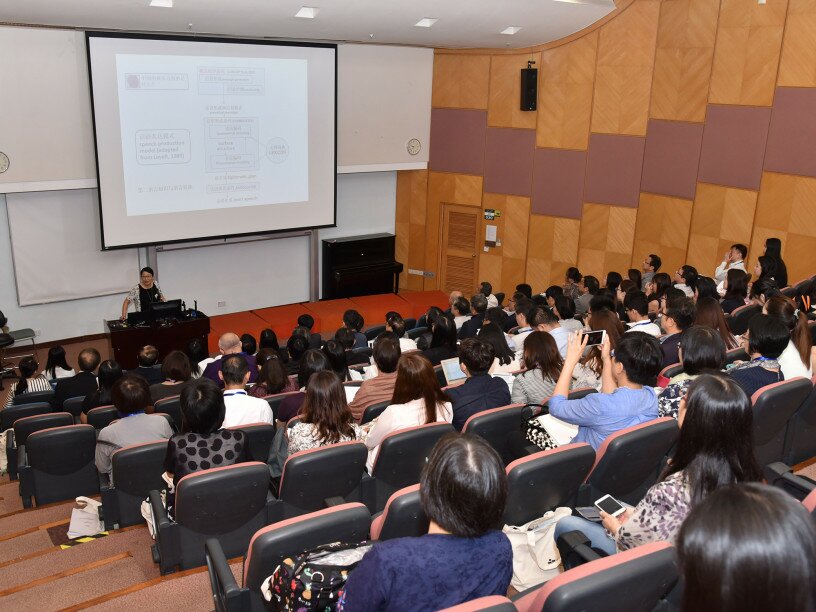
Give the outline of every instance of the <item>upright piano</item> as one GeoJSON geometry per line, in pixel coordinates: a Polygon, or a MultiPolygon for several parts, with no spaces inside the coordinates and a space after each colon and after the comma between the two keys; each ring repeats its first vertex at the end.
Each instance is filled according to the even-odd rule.
{"type": "Polygon", "coordinates": [[[403,270],[403,264],[395,260],[395,235],[383,234],[327,239],[322,240],[322,268],[323,272],[322,299],[333,299],[398,292],[399,284],[399,275],[403,270]]]}

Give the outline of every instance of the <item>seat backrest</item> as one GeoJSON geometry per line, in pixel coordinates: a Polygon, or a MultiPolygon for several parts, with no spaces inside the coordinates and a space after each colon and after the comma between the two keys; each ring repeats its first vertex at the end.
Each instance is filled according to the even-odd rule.
{"type": "Polygon", "coordinates": [[[816,456],[816,378],[811,380],[814,386],[807,398],[801,405],[788,424],[785,443],[785,462],[789,465],[797,465],[816,456]]]}
{"type": "Polygon", "coordinates": [[[414,340],[423,334],[428,332],[430,330],[426,327],[415,327],[415,328],[407,331],[406,334],[407,338],[414,340]]]}
{"type": "Polygon", "coordinates": [[[809,379],[797,377],[763,387],[754,393],[751,399],[753,404],[753,417],[754,445],[758,461],[761,466],[783,460],[785,439],[788,423],[796,412],[805,402],[814,388],[809,379]]]}
{"type": "Polygon", "coordinates": [[[410,330],[415,328],[416,326],[417,328],[417,322],[416,318],[406,318],[405,320],[404,318],[405,328],[406,330],[410,330]]]}
{"type": "Polygon", "coordinates": [[[617,612],[623,608],[628,612],[652,612],[671,591],[680,579],[674,546],[666,542],[655,542],[590,562],[562,573],[549,581],[542,587],[514,601],[520,611],[564,612],[576,610],[591,610],[595,612],[617,612]]]}
{"type": "Polygon", "coordinates": [[[385,540],[403,537],[418,537],[427,533],[429,525],[429,520],[422,508],[420,500],[419,484],[415,484],[397,491],[390,496],[382,513],[373,519],[371,527],[371,540],[385,540]]]}
{"type": "Polygon", "coordinates": [[[366,424],[378,417],[392,403],[390,399],[384,401],[375,403],[366,407],[361,420],[361,424],[366,424]]]}
{"type": "Polygon", "coordinates": [[[480,436],[499,454],[505,464],[509,463],[519,456],[518,442],[521,425],[523,404],[514,404],[483,411],[473,415],[466,421],[462,429],[463,433],[472,433],[480,436]]]}
{"type": "Polygon", "coordinates": [[[595,461],[595,453],[592,447],[585,443],[575,443],[561,446],[555,449],[538,452],[510,463],[506,469],[508,484],[508,493],[503,520],[506,525],[522,525],[560,506],[574,506],[578,490],[592,468],[595,461]]]}
{"type": "Polygon", "coordinates": [[[77,396],[79,397],[74,397],[64,400],[62,407],[62,410],[71,414],[75,417],[77,417],[81,414],[82,410],[82,404],[84,400],[85,396],[77,396]]]}
{"type": "Polygon", "coordinates": [[[448,383],[442,367],[441,365],[436,365],[438,366],[434,366],[434,372],[436,376],[438,385],[441,387],[445,387],[448,383]]]}
{"type": "Polygon", "coordinates": [[[734,349],[729,350],[726,352],[726,356],[725,365],[731,364],[737,361],[749,361],[750,357],[744,348],[739,347],[734,349]]]}
{"type": "Polygon", "coordinates": [[[318,510],[326,506],[324,499],[331,497],[347,497],[359,486],[365,471],[367,456],[367,449],[364,443],[357,441],[334,444],[298,452],[289,456],[284,465],[279,488],[279,499],[306,512],[318,510]]]}
{"type": "Polygon", "coordinates": [[[816,517],[816,488],[807,495],[807,496],[802,502],[803,504],[810,513],[816,517]]]}
{"type": "Polygon", "coordinates": [[[371,517],[367,508],[361,503],[347,503],[275,523],[256,532],[250,541],[244,563],[243,579],[244,585],[258,597],[262,583],[279,564],[285,558],[316,547],[338,541],[357,542],[367,539],[369,532],[371,517]]]}
{"type": "Polygon", "coordinates": [[[476,599],[439,611],[442,612],[516,612],[517,610],[513,603],[505,597],[497,595],[493,595],[476,599]]]}
{"type": "Polygon", "coordinates": [[[373,326],[364,332],[364,334],[369,341],[374,340],[382,333],[385,331],[386,327],[385,325],[377,325],[373,326]]]}
{"type": "Polygon", "coordinates": [[[180,396],[174,396],[161,399],[155,402],[154,407],[154,413],[162,413],[170,415],[175,426],[176,431],[180,431],[182,426],[182,419],[180,405],[180,396]]]}
{"type": "Polygon", "coordinates": [[[288,397],[299,393],[299,391],[294,392],[280,393],[275,395],[267,396],[265,399],[269,405],[275,419],[278,419],[279,410],[281,402],[288,397]]]}
{"type": "Polygon", "coordinates": [[[28,436],[33,433],[45,429],[66,426],[74,424],[73,416],[65,412],[41,414],[17,419],[13,425],[15,445],[19,447],[25,444],[28,436]]]}
{"type": "Polygon", "coordinates": [[[632,505],[636,505],[648,489],[656,480],[665,457],[677,439],[679,432],[677,421],[669,416],[621,430],[607,437],[596,453],[596,462],[587,480],[596,493],[609,494],[632,505]]]}
{"type": "Polygon", "coordinates": [[[50,404],[46,402],[37,402],[37,403],[17,405],[10,406],[0,411],[0,431],[5,431],[14,426],[15,422],[19,419],[37,415],[43,415],[52,413],[52,408],[50,404]]]}
{"type": "Polygon", "coordinates": [[[247,459],[250,461],[256,461],[266,463],[269,457],[270,448],[276,432],[276,427],[269,423],[254,423],[230,427],[229,429],[242,431],[246,438],[246,445],[247,459]]]}
{"type": "Polygon", "coordinates": [[[36,391],[24,393],[20,395],[16,395],[13,400],[13,405],[18,406],[20,405],[44,402],[49,402],[54,396],[54,390],[47,390],[45,391],[36,391]]]}
{"type": "Polygon", "coordinates": [[[147,497],[151,490],[160,490],[166,487],[161,475],[164,471],[164,460],[167,452],[168,440],[158,440],[121,448],[115,451],[111,457],[112,467],[112,479],[117,489],[125,493],[147,497]]]}
{"type": "Polygon", "coordinates": [[[682,363],[675,363],[665,367],[660,373],[660,376],[664,377],[669,379],[683,372],[683,367],[682,363]]]}
{"type": "Polygon", "coordinates": [[[448,433],[455,431],[450,424],[439,422],[398,430],[389,434],[383,439],[372,469],[372,476],[396,489],[402,488],[419,482],[422,469],[426,463],[432,449],[439,439],[448,433]]]}
{"type": "Polygon", "coordinates": [[[26,441],[28,463],[34,470],[57,476],[73,474],[89,464],[93,464],[96,444],[96,432],[91,425],[67,425],[38,431],[30,434],[26,441]]]}
{"type": "Polygon", "coordinates": [[[101,406],[90,410],[87,412],[87,423],[95,428],[95,429],[100,430],[121,417],[117,409],[112,406],[101,406]]]}
{"type": "Polygon", "coordinates": [[[269,489],[270,475],[266,463],[250,462],[192,473],[182,478],[176,487],[175,506],[175,517],[178,524],[200,534],[214,535],[227,533],[236,530],[258,515],[265,505],[269,489]]]}
{"type": "Polygon", "coordinates": [[[750,305],[742,306],[732,311],[731,315],[727,321],[729,328],[733,334],[737,335],[745,333],[747,331],[749,322],[754,316],[762,313],[762,307],[751,303],[750,305]]]}

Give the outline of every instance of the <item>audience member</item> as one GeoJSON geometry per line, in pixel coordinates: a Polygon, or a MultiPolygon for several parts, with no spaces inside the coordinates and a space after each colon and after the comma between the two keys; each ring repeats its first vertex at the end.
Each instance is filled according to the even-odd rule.
{"type": "MultiPolygon", "coordinates": [[[[497,324],[502,330],[508,323],[508,319],[510,318],[506,313],[504,309],[500,307],[488,308],[485,314],[485,317],[482,326],[490,322],[497,324]]],[[[515,316],[513,316],[513,323],[515,327],[515,316]]]]}
{"type": "MultiPolygon", "coordinates": [[[[617,313],[623,322],[626,323],[630,322],[624,303],[626,295],[639,290],[635,283],[628,279],[624,279],[619,286],[616,292],[617,313]]],[[[648,311],[648,300],[647,303],[647,313],[648,311]]]]}
{"type": "Polygon", "coordinates": [[[558,351],[562,358],[566,355],[566,349],[570,332],[565,328],[561,326],[556,315],[546,308],[537,308],[532,322],[535,330],[548,333],[555,341],[558,351]]]}
{"type": "Polygon", "coordinates": [[[772,278],[766,278],[757,280],[751,283],[750,287],[749,298],[750,303],[762,306],[769,299],[776,296],[782,295],[778,285],[772,278]]]}
{"type": "Polygon", "coordinates": [[[163,379],[161,370],[157,367],[159,355],[159,353],[155,346],[151,345],[145,345],[140,351],[137,357],[137,367],[128,371],[128,374],[142,377],[151,385],[161,383],[163,379]]]}
{"type": "Polygon", "coordinates": [[[666,273],[658,273],[653,276],[651,281],[646,283],[645,292],[649,301],[649,314],[656,314],[660,312],[661,302],[668,290],[673,288],[670,276],[666,273]]]}
{"type": "Polygon", "coordinates": [[[286,373],[290,375],[299,373],[302,359],[305,354],[309,349],[309,340],[301,335],[292,335],[287,342],[287,350],[289,358],[285,363],[286,373]]]}
{"type": "Polygon", "coordinates": [[[614,271],[612,271],[607,273],[605,287],[611,291],[614,296],[623,279],[621,274],[614,271]]]}
{"type": "MultiPolygon", "coordinates": [[[[87,423],[87,412],[92,409],[103,406],[109,406],[113,404],[112,397],[112,390],[113,386],[124,374],[123,370],[117,361],[110,360],[106,360],[100,363],[98,371],[98,388],[83,399],[81,412],[79,416],[82,423],[87,423]]],[[[152,406],[153,400],[150,401],[152,406]]]]}
{"type": "Polygon", "coordinates": [[[675,451],[657,483],[653,485],[634,509],[628,508],[617,518],[601,511],[602,525],[577,517],[567,517],[558,522],[555,538],[569,531],[578,530],[590,539],[591,547],[609,554],[658,541],[674,542],[687,513],[719,488],[733,483],[761,481],[762,473],[754,455],[752,407],[749,399],[734,381],[720,374],[707,374],[691,383],[687,397],[682,400],[678,420],[681,427],[675,451]]]}
{"type": "Polygon", "coordinates": [[[734,336],[729,329],[724,317],[722,309],[718,301],[713,298],[701,298],[696,304],[696,310],[695,325],[700,325],[709,327],[716,330],[722,338],[727,350],[737,348],[738,344],[734,336]]]}
{"type": "Polygon", "coordinates": [[[683,291],[687,297],[694,297],[694,290],[696,286],[698,274],[696,268],[690,265],[682,265],[677,271],[674,277],[675,287],[683,291]]]}
{"type": "Polygon", "coordinates": [[[259,371],[256,384],[250,387],[247,392],[251,397],[262,398],[281,393],[294,392],[298,390],[298,386],[286,373],[278,353],[270,349],[260,349],[256,360],[259,365],[259,371]]]}
{"type": "Polygon", "coordinates": [[[511,399],[512,403],[528,404],[541,404],[552,395],[555,388],[555,383],[561,372],[563,365],[563,361],[555,341],[551,335],[542,331],[534,331],[526,337],[523,348],[523,363],[525,371],[516,376],[513,386],[511,399]]]}
{"type": "Polygon", "coordinates": [[[682,333],[678,359],[683,367],[683,371],[671,378],[669,382],[658,396],[658,412],[660,417],[670,416],[677,419],[681,399],[686,395],[689,384],[701,374],[718,372],[723,369],[726,357],[726,347],[721,337],[714,329],[705,326],[693,325],[682,333]]]}
{"type": "Polygon", "coordinates": [[[429,348],[424,350],[423,354],[434,365],[439,365],[441,360],[452,358],[456,356],[457,346],[457,330],[453,319],[448,316],[442,316],[435,321],[432,327],[432,335],[429,348]]]}
{"type": "Polygon", "coordinates": [[[703,276],[698,276],[696,286],[694,292],[694,300],[696,301],[704,297],[711,297],[717,299],[720,297],[717,289],[717,285],[713,278],[703,276]]]}
{"type": "Polygon", "coordinates": [[[13,405],[15,397],[19,397],[32,392],[51,391],[52,389],[50,382],[44,375],[36,375],[39,365],[33,355],[21,358],[18,364],[18,369],[20,373],[20,378],[9,390],[4,407],[7,408],[13,405]]]}
{"type": "Polygon", "coordinates": [[[505,595],[512,577],[513,553],[507,537],[495,528],[501,521],[507,494],[507,485],[504,467],[496,452],[478,436],[449,434],[440,440],[432,451],[420,481],[420,497],[423,513],[430,521],[428,534],[420,537],[400,538],[376,543],[351,574],[337,605],[338,612],[357,610],[387,610],[395,612],[441,609],[489,595],[505,595]]]}
{"type": "Polygon", "coordinates": [[[449,308],[444,312],[447,314],[452,314],[452,305],[459,297],[463,297],[463,292],[456,290],[450,292],[448,300],[449,304],[449,308]]]}
{"type": "Polygon", "coordinates": [[[483,323],[486,310],[488,305],[485,296],[481,294],[475,294],[471,299],[470,303],[471,311],[471,317],[468,321],[464,322],[459,330],[459,339],[471,338],[476,336],[483,323]]]}
{"type": "Polygon", "coordinates": [[[308,383],[313,374],[322,371],[332,370],[331,364],[325,353],[317,349],[308,349],[299,363],[299,370],[297,376],[297,380],[298,392],[284,398],[279,405],[278,410],[277,419],[285,423],[290,419],[296,416],[299,412],[305,399],[308,383]]]}
{"type": "MultiPolygon", "coordinates": [[[[180,395],[183,385],[191,379],[191,366],[186,354],[180,351],[171,351],[164,360],[160,370],[164,380],[163,382],[151,385],[150,389],[152,402],[154,403],[161,399],[180,395]]],[[[100,383],[101,381],[102,370],[100,366],[100,383]]]]}
{"type": "Polygon", "coordinates": [[[532,299],[532,286],[526,283],[521,283],[516,286],[515,291],[522,294],[529,299],[532,299]]]}
{"type": "MultiPolygon", "coordinates": [[[[111,393],[113,403],[122,418],[103,428],[98,435],[95,453],[95,463],[98,471],[102,474],[109,474],[111,470],[111,458],[115,451],[121,448],[145,442],[150,442],[162,439],[168,439],[173,435],[173,431],[167,419],[160,415],[145,414],[146,410],[150,404],[150,392],[146,379],[137,376],[127,375],[122,377],[114,383],[111,393]]],[[[80,368],[82,358],[80,353],[80,368]]]]}
{"type": "Polygon", "coordinates": [[[764,255],[773,259],[774,263],[774,270],[773,277],[780,289],[788,286],[788,277],[786,265],[783,260],[781,254],[782,245],[779,238],[770,237],[766,239],[765,244],[764,255]]]}
{"type": "Polygon", "coordinates": [[[74,376],[59,379],[55,389],[55,394],[51,401],[52,407],[56,410],[62,410],[65,400],[75,397],[87,396],[97,390],[98,386],[96,376],[94,372],[100,363],[101,357],[98,351],[93,348],[85,348],[78,355],[78,366],[80,371],[74,376]]]}
{"type": "Polygon", "coordinates": [[[813,356],[813,348],[809,324],[806,314],[797,308],[795,302],[791,299],[782,295],[768,299],[763,308],[763,313],[779,319],[784,323],[789,333],[789,340],[785,349],[778,359],[781,370],[786,380],[797,377],[812,378],[813,372],[812,366],[813,356]]]}
{"type": "Polygon", "coordinates": [[[499,306],[498,300],[493,293],[493,289],[492,284],[486,281],[480,282],[480,286],[477,290],[477,293],[484,295],[487,301],[487,308],[491,308],[499,306]]]}
{"type": "Polygon", "coordinates": [[[616,312],[616,295],[609,289],[605,287],[600,289],[591,297],[589,305],[589,313],[593,313],[605,309],[616,312]]]}
{"type": "Polygon", "coordinates": [[[199,378],[208,364],[212,361],[208,354],[205,342],[198,338],[193,338],[188,344],[185,351],[191,366],[191,378],[199,378]]]}
{"type": "MultiPolygon", "coordinates": [[[[546,303],[547,307],[552,308],[554,305],[556,297],[564,295],[564,291],[562,287],[558,285],[552,285],[546,289],[544,295],[546,299],[546,303]]],[[[537,302],[534,297],[534,302],[537,305],[541,305],[540,302],[537,302]]]]}
{"type": "Polygon", "coordinates": [[[369,357],[363,352],[355,352],[353,349],[355,340],[353,331],[345,327],[340,327],[335,334],[335,339],[345,351],[347,365],[350,366],[362,364],[369,364],[369,357]]]}
{"type": "Polygon", "coordinates": [[[346,353],[342,346],[335,340],[328,340],[320,350],[326,355],[332,371],[337,375],[341,382],[348,382],[354,380],[362,380],[362,375],[355,370],[352,377],[352,371],[350,371],[346,359],[346,353]]]}
{"type": "Polygon", "coordinates": [[[644,290],[644,285],[642,277],[641,271],[633,268],[632,269],[628,269],[627,274],[628,279],[633,283],[636,289],[640,290],[644,290]]]}
{"type": "Polygon", "coordinates": [[[462,325],[471,318],[470,304],[466,298],[459,296],[451,306],[451,314],[453,315],[455,324],[457,330],[461,329],[462,325]]]}
{"type": "Polygon", "coordinates": [[[757,258],[754,269],[754,274],[755,282],[770,280],[774,280],[779,288],[783,288],[785,286],[780,284],[775,278],[776,272],[776,260],[770,256],[762,255],[757,258]]]}
{"type": "Polygon", "coordinates": [[[354,348],[364,348],[368,346],[368,342],[366,336],[360,332],[364,326],[364,319],[357,310],[350,309],[345,311],[343,318],[344,325],[355,333],[355,341],[354,348]]]}
{"type": "Polygon", "coordinates": [[[415,341],[409,338],[405,337],[406,327],[404,319],[397,313],[392,312],[387,315],[385,326],[387,332],[391,332],[395,334],[399,340],[401,352],[417,350],[417,345],[415,341]]]}
{"type": "Polygon", "coordinates": [[[392,402],[374,422],[365,440],[369,452],[367,464],[367,470],[371,473],[381,443],[387,435],[397,430],[439,421],[451,423],[452,419],[452,408],[449,397],[440,389],[433,367],[427,359],[418,353],[408,353],[399,358],[392,402]]]}
{"type": "Polygon", "coordinates": [[[602,345],[602,392],[588,395],[584,398],[571,400],[567,399],[575,366],[579,362],[587,342],[585,336],[582,343],[581,334],[570,335],[567,355],[553,394],[549,401],[550,414],[561,420],[580,427],[572,442],[587,442],[597,451],[608,436],[617,431],[657,418],[657,399],[653,386],[662,366],[662,353],[657,339],[647,334],[625,334],[619,340],[613,356],[608,339],[602,345]]]}
{"type": "Polygon", "coordinates": [[[309,382],[299,421],[287,431],[289,455],[301,451],[336,443],[356,440],[361,437],[362,430],[356,422],[348,407],[343,386],[337,375],[331,371],[316,372],[309,382]]]}
{"type": "Polygon", "coordinates": [[[583,277],[578,268],[576,267],[569,267],[565,275],[565,282],[562,288],[563,290],[563,295],[573,303],[580,295],[579,283],[582,281],[583,277]]]}
{"type": "MultiPolygon", "coordinates": [[[[600,345],[587,347],[573,372],[573,388],[577,389],[584,388],[593,388],[600,392],[601,388],[603,364],[600,345]]],[[[620,338],[626,329],[616,314],[606,308],[591,314],[588,320],[588,326],[591,331],[597,331],[604,330],[610,343],[610,349],[614,351],[620,338]]]]}
{"type": "Polygon", "coordinates": [[[308,330],[309,347],[320,349],[323,343],[321,335],[317,333],[312,332],[315,322],[314,318],[308,314],[301,314],[297,320],[297,326],[308,330]]]}
{"type": "Polygon", "coordinates": [[[349,403],[349,407],[356,421],[360,422],[365,411],[368,406],[389,400],[393,397],[397,375],[396,371],[401,354],[398,338],[392,333],[384,332],[378,336],[373,345],[373,358],[378,374],[374,377],[363,381],[355,396],[353,401],[349,403]]]}
{"type": "Polygon", "coordinates": [[[258,346],[259,350],[268,349],[272,350],[278,353],[283,363],[287,361],[289,357],[286,347],[281,347],[275,331],[269,328],[266,328],[260,331],[258,346]]]}
{"type": "Polygon", "coordinates": [[[477,338],[463,340],[458,351],[461,369],[468,376],[463,384],[447,390],[447,394],[451,400],[453,413],[452,425],[460,432],[468,419],[475,414],[494,408],[510,405],[510,392],[504,380],[490,376],[489,371],[495,359],[495,351],[490,343],[477,338]]]}
{"type": "Polygon", "coordinates": [[[490,374],[513,373],[521,370],[521,365],[516,356],[515,350],[508,345],[508,336],[494,323],[488,322],[481,328],[477,337],[482,341],[490,344],[493,348],[495,356],[492,364],[489,370],[490,374]]]}
{"type": "Polygon", "coordinates": [[[714,279],[718,284],[722,285],[726,279],[729,271],[736,270],[746,271],[745,266],[745,259],[749,249],[743,244],[738,243],[732,245],[725,254],[721,263],[716,269],[714,275],[714,279]]]}
{"type": "Polygon", "coordinates": [[[750,398],[761,387],[785,380],[778,360],[790,341],[788,329],[784,322],[778,318],[763,314],[754,316],[749,322],[747,332],[742,338],[742,345],[750,357],[750,361],[736,364],[729,368],[728,372],[738,383],[750,398]]]}
{"type": "Polygon", "coordinates": [[[517,325],[515,333],[511,337],[517,352],[522,350],[524,341],[529,334],[533,331],[533,322],[538,308],[532,302],[525,299],[516,300],[516,321],[517,325]]]}
{"type": "Polygon", "coordinates": [[[75,370],[67,363],[65,350],[62,346],[58,345],[50,348],[48,352],[47,360],[43,375],[52,380],[71,377],[75,375],[75,370]]]}
{"type": "Polygon", "coordinates": [[[234,333],[229,332],[222,335],[219,339],[218,344],[220,355],[211,363],[207,365],[202,375],[216,383],[220,387],[224,386],[220,373],[224,357],[235,354],[243,356],[249,368],[250,377],[249,381],[254,383],[257,378],[257,363],[254,356],[246,354],[243,350],[240,338],[234,333]]]}
{"type": "Polygon", "coordinates": [[[655,275],[661,266],[662,264],[661,258],[655,254],[649,254],[644,260],[642,267],[642,272],[640,288],[648,294],[647,286],[652,283],[655,275]]]}
{"type": "Polygon", "coordinates": [[[648,315],[648,301],[645,293],[638,290],[634,290],[625,295],[623,304],[626,314],[629,320],[627,332],[641,332],[656,337],[661,336],[661,330],[656,324],[652,322],[648,315]]]}
{"type": "Polygon", "coordinates": [[[721,306],[725,314],[730,314],[737,308],[746,305],[748,290],[748,283],[750,276],[742,269],[735,268],[728,271],[723,282],[724,295],[721,301],[721,306]]]}
{"type": "Polygon", "coordinates": [[[575,319],[575,302],[564,295],[556,298],[553,310],[553,314],[558,318],[559,325],[568,331],[579,331],[583,328],[583,324],[579,321],[575,319]]]}
{"type": "Polygon", "coordinates": [[[265,400],[249,396],[245,389],[250,379],[250,369],[255,369],[257,374],[257,369],[255,365],[249,366],[246,357],[242,354],[229,354],[222,359],[222,367],[218,374],[224,386],[223,392],[225,408],[224,427],[231,427],[254,423],[274,423],[274,418],[269,405],[265,400]]]}
{"type": "Polygon", "coordinates": [[[594,276],[588,275],[583,277],[582,281],[579,284],[580,295],[575,301],[576,314],[583,315],[587,313],[589,309],[590,301],[600,287],[598,279],[594,276]]]}
{"type": "Polygon", "coordinates": [[[679,362],[679,348],[682,334],[694,324],[696,315],[695,305],[693,300],[684,297],[674,303],[666,309],[666,313],[662,318],[662,325],[666,335],[660,339],[663,356],[663,368],[679,362]]]}
{"type": "Polygon", "coordinates": [[[242,352],[248,355],[255,355],[258,349],[257,342],[253,335],[248,333],[245,333],[240,336],[241,345],[242,347],[242,352]]]}

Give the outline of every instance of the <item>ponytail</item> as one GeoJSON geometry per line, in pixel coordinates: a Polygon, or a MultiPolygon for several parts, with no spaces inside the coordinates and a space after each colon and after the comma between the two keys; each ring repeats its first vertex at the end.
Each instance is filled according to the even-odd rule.
{"type": "Polygon", "coordinates": [[[792,299],[782,296],[776,296],[769,299],[765,304],[766,312],[771,316],[781,319],[789,330],[791,341],[795,347],[802,361],[806,366],[810,366],[810,361],[812,342],[807,317],[804,311],[798,307],[792,299]]]}

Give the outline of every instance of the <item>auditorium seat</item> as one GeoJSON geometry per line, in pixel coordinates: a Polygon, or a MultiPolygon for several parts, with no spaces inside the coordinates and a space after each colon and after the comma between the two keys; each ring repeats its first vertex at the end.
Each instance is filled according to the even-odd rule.
{"type": "Polygon", "coordinates": [[[726,354],[725,366],[733,363],[737,361],[749,361],[750,357],[744,348],[739,347],[734,349],[728,350],[726,354]]]}
{"type": "Polygon", "coordinates": [[[96,431],[89,425],[69,425],[36,431],[28,436],[25,446],[18,449],[18,465],[20,484],[20,492],[24,508],[31,508],[33,499],[37,505],[72,499],[78,496],[87,496],[99,493],[99,482],[94,460],[96,441],[96,431]]]}
{"type": "Polygon", "coordinates": [[[17,420],[31,416],[48,414],[53,412],[50,403],[44,402],[36,402],[36,403],[13,405],[0,411],[0,431],[5,431],[11,428],[17,420]]]}
{"type": "Polygon", "coordinates": [[[275,419],[279,418],[278,417],[280,405],[283,400],[288,397],[295,394],[300,393],[298,390],[294,392],[281,393],[277,394],[268,396],[265,399],[269,405],[275,419]]]}
{"type": "Polygon", "coordinates": [[[682,363],[675,363],[664,367],[659,376],[668,379],[670,379],[684,372],[682,363]]]}
{"type": "Polygon", "coordinates": [[[808,495],[803,501],[802,503],[815,519],[816,517],[816,488],[808,494],[808,495]]]}
{"type": "Polygon", "coordinates": [[[246,456],[248,461],[254,461],[266,463],[269,457],[270,449],[276,432],[276,428],[273,424],[265,423],[253,423],[228,428],[228,429],[242,431],[246,437],[246,456]]]}
{"type": "Polygon", "coordinates": [[[87,413],[87,423],[97,430],[100,430],[120,418],[118,410],[112,406],[101,406],[96,408],[90,409],[87,413]]]}
{"type": "Polygon", "coordinates": [[[502,596],[494,595],[476,599],[451,607],[443,609],[441,612],[516,612],[516,607],[510,600],[502,596]]]}
{"type": "Polygon", "coordinates": [[[417,327],[417,319],[412,317],[408,318],[405,318],[404,321],[405,325],[405,329],[409,331],[417,327]]]}
{"type": "Polygon", "coordinates": [[[102,484],[101,489],[103,508],[103,516],[106,529],[119,528],[143,523],[144,519],[141,514],[141,505],[152,490],[161,490],[167,487],[162,477],[167,449],[168,440],[159,440],[116,449],[111,458],[112,469],[109,482],[102,484]]]}
{"type": "Polygon", "coordinates": [[[415,484],[397,491],[389,497],[383,512],[373,518],[371,526],[371,540],[385,540],[403,537],[418,537],[428,532],[429,521],[422,508],[420,499],[419,484],[415,484]]]}
{"type": "Polygon", "coordinates": [[[361,493],[361,482],[366,473],[367,448],[364,443],[357,441],[334,444],[302,451],[293,454],[288,457],[283,467],[279,488],[279,495],[272,511],[271,520],[281,520],[304,514],[349,501],[359,501],[361,493]]]}
{"type": "Polygon", "coordinates": [[[156,401],[153,407],[155,413],[162,413],[170,415],[172,419],[175,431],[180,431],[182,426],[182,420],[180,404],[180,396],[171,396],[173,397],[164,398],[156,401]]]}
{"type": "Polygon", "coordinates": [[[750,304],[735,309],[726,320],[729,328],[734,335],[741,335],[747,331],[749,322],[754,316],[762,313],[762,306],[750,304]]]}
{"type": "Polygon", "coordinates": [[[505,465],[524,455],[524,440],[521,434],[523,404],[513,404],[480,412],[469,417],[463,427],[462,432],[475,434],[483,438],[498,453],[505,465]]]}
{"type": "Polygon", "coordinates": [[[781,462],[775,462],[764,467],[763,475],[768,484],[784,490],[798,500],[802,501],[816,489],[816,482],[810,478],[800,475],[794,473],[791,467],[781,462]]]}
{"type": "Polygon", "coordinates": [[[794,415],[805,402],[813,390],[813,385],[809,379],[798,377],[762,387],[751,396],[753,407],[754,448],[757,460],[761,467],[776,462],[784,460],[784,447],[788,425],[794,415]]]}
{"type": "Polygon", "coordinates": [[[386,330],[386,325],[376,325],[369,328],[363,332],[367,340],[370,341],[374,340],[382,333],[386,330]]]}
{"type": "Polygon", "coordinates": [[[398,430],[386,435],[381,444],[372,469],[373,481],[364,482],[366,504],[374,513],[382,510],[391,494],[402,488],[419,482],[421,472],[435,444],[446,434],[455,431],[449,423],[440,423],[427,424],[398,430]]]}
{"type": "Polygon", "coordinates": [[[75,397],[66,399],[63,403],[61,409],[66,412],[72,414],[77,422],[82,411],[82,404],[84,400],[85,396],[75,397]]]}
{"type": "Polygon", "coordinates": [[[784,450],[784,461],[789,465],[795,465],[809,460],[816,457],[816,385],[788,422],[784,450]]]}
{"type": "Polygon", "coordinates": [[[243,568],[243,586],[239,587],[227,560],[231,555],[216,538],[206,540],[205,556],[216,610],[220,612],[262,612],[267,610],[261,594],[261,586],[283,559],[316,547],[338,541],[349,542],[359,542],[368,539],[371,517],[365,505],[359,503],[348,503],[275,523],[261,529],[253,535],[246,550],[243,568]]]}
{"type": "Polygon", "coordinates": [[[8,473],[10,480],[16,481],[18,477],[18,448],[23,447],[29,435],[40,430],[70,425],[74,424],[73,416],[65,412],[40,414],[16,419],[6,439],[6,449],[8,473]]]}
{"type": "Polygon", "coordinates": [[[269,492],[270,475],[266,463],[252,462],[206,470],[187,475],[178,482],[175,495],[174,520],[169,517],[158,490],[150,490],[149,497],[156,528],[156,543],[153,548],[155,562],[159,564],[160,574],[166,574],[177,566],[184,570],[204,564],[204,544],[207,539],[214,537],[220,541],[226,555],[231,558],[244,553],[251,537],[257,530],[269,523],[269,515],[274,499],[269,492]]]}
{"type": "Polygon", "coordinates": [[[425,333],[429,332],[429,328],[425,327],[416,327],[406,332],[406,337],[410,339],[415,340],[419,337],[425,333]]]}
{"type": "Polygon", "coordinates": [[[367,406],[362,416],[361,424],[366,424],[378,417],[392,403],[390,399],[384,401],[375,403],[367,406]]]}
{"type": "Polygon", "coordinates": [[[434,366],[434,372],[436,376],[437,382],[441,388],[447,386],[447,380],[441,365],[436,365],[438,366],[434,366]]]}
{"type": "Polygon", "coordinates": [[[585,443],[576,443],[561,446],[555,449],[538,452],[512,462],[507,466],[508,492],[503,521],[509,525],[522,525],[560,506],[574,507],[579,489],[595,463],[595,453],[591,446],[585,443]]]}
{"type": "Polygon", "coordinates": [[[45,391],[36,391],[24,393],[20,395],[16,395],[13,400],[13,405],[17,406],[25,404],[38,403],[46,402],[50,403],[54,396],[54,390],[47,390],[45,391]]]}
{"type": "Polygon", "coordinates": [[[664,417],[621,430],[607,437],[596,453],[596,460],[587,480],[579,492],[577,505],[582,506],[592,505],[594,501],[607,494],[634,506],[640,501],[650,487],[655,483],[664,464],[665,457],[676,441],[679,434],[679,429],[676,420],[670,417],[664,417]]]}
{"type": "Polygon", "coordinates": [[[661,609],[669,609],[666,599],[678,583],[679,571],[674,547],[666,542],[655,542],[607,557],[595,560],[560,574],[542,586],[519,595],[512,600],[519,612],[572,612],[576,610],[591,610],[595,612],[617,612],[624,609],[628,612],[650,612],[661,609]]]}

